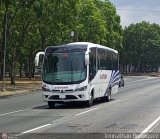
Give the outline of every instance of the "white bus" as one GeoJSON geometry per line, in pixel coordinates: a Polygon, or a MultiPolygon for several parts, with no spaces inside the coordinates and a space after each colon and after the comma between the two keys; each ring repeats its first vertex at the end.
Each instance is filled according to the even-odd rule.
{"type": "Polygon", "coordinates": [[[44,56],[42,66],[42,92],[43,100],[48,103],[49,108],[53,108],[56,103],[79,101],[84,102],[88,107],[92,105],[94,99],[101,98],[106,101],[111,101],[111,94],[118,93],[119,77],[119,62],[118,51],[107,47],[96,44],[85,42],[76,42],[74,43],[70,43],[65,45],[57,46],[50,46],[46,48],[45,52],[41,52],[37,53],[35,60],[36,68],[41,63],[39,58],[44,56]]]}

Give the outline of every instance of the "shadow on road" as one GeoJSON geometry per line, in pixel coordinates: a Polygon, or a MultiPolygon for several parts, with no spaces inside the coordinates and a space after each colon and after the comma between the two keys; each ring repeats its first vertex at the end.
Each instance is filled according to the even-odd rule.
{"type": "MultiPolygon", "coordinates": [[[[67,103],[59,104],[57,103],[53,109],[83,109],[87,108],[83,102],[69,102],[67,103]]],[[[93,104],[93,106],[94,106],[106,103],[107,105],[108,102],[101,101],[99,100],[95,100],[93,104]]],[[[35,109],[46,109],[50,110],[47,104],[46,105],[42,105],[32,108],[35,109]]],[[[111,101],[114,101],[114,99],[111,99],[111,101]]]]}

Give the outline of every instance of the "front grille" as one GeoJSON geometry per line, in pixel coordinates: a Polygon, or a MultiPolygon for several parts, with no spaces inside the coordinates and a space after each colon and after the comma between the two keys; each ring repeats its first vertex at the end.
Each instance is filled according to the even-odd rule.
{"type": "Polygon", "coordinates": [[[69,89],[71,90],[63,90],[65,91],[61,90],[52,90],[53,93],[72,93],[73,91],[73,89],[69,89]]]}
{"type": "Polygon", "coordinates": [[[52,95],[54,96],[50,96],[49,99],[59,99],[59,95],[52,95]]]}
{"type": "Polygon", "coordinates": [[[69,89],[71,90],[65,90],[65,92],[73,92],[73,89],[69,89]]]}
{"type": "Polygon", "coordinates": [[[78,98],[73,95],[66,95],[66,99],[76,99],[78,98]]]}
{"type": "Polygon", "coordinates": [[[56,92],[54,93],[58,92],[59,94],[60,90],[52,90],[52,92],[56,92]]]}

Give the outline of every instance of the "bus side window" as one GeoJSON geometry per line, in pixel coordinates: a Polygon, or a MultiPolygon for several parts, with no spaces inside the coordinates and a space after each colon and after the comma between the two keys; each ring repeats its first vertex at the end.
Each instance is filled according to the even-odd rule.
{"type": "Polygon", "coordinates": [[[105,53],[105,61],[106,71],[108,69],[108,65],[107,60],[108,53],[106,51],[105,53]]]}
{"type": "Polygon", "coordinates": [[[105,54],[105,50],[103,50],[102,53],[102,70],[106,70],[106,63],[105,59],[106,55],[105,54]]]}
{"type": "Polygon", "coordinates": [[[108,67],[107,65],[107,70],[112,70],[113,68],[113,67],[112,63],[113,65],[112,60],[112,54],[113,53],[109,52],[107,54],[107,63],[108,67]]]}
{"type": "Polygon", "coordinates": [[[103,65],[101,64],[103,63],[102,58],[102,53],[101,49],[98,49],[98,58],[97,56],[98,64],[98,70],[102,70],[103,65]]]}
{"type": "Polygon", "coordinates": [[[90,80],[92,80],[96,74],[96,48],[91,48],[90,50],[89,59],[90,63],[89,68],[89,72],[90,80]]]}
{"type": "Polygon", "coordinates": [[[115,54],[113,56],[113,69],[116,69],[117,71],[118,67],[118,56],[119,55],[115,54]]]}

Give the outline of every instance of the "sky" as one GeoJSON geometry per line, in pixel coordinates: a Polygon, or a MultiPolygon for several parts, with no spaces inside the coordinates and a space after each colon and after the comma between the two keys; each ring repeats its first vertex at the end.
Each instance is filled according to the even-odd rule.
{"type": "Polygon", "coordinates": [[[147,22],[160,24],[160,0],[110,0],[115,6],[117,10],[117,13],[120,15],[121,19],[121,24],[123,27],[128,26],[133,23],[138,23],[143,21],[147,21],[147,22]]]}

